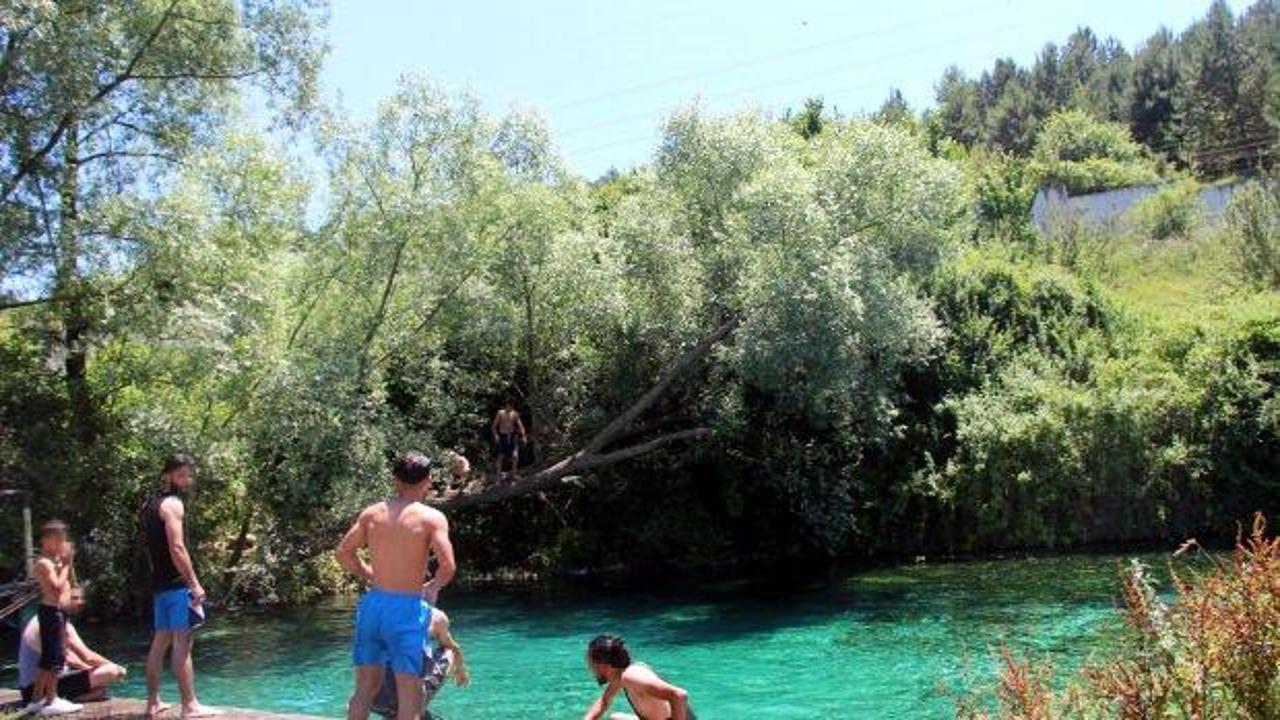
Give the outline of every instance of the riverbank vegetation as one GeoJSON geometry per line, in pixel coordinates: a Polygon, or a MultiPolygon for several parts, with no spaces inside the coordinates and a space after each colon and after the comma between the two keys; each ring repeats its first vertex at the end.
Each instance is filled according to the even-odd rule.
{"type": "MultiPolygon", "coordinates": [[[[1203,110],[1228,90],[1253,103],[1252,89],[1280,60],[1257,49],[1280,36],[1276,3],[1259,1],[1237,20],[1220,4],[1172,45],[1178,80],[1152,80],[1171,60],[1145,47],[1136,60],[1079,32],[1061,53],[1054,101],[1006,145],[1010,100],[973,85],[975,116],[951,74],[940,84],[938,108],[842,118],[815,101],[785,119],[754,111],[718,116],[692,104],[667,119],[651,163],[591,181],[567,170],[543,121],[527,113],[490,114],[474,99],[410,75],[367,123],[315,102],[322,8],[303,0],[249,4],[193,0],[122,5],[21,3],[4,18],[3,126],[0,297],[0,465],[5,483],[32,491],[37,516],[64,515],[80,535],[82,569],[104,611],[133,608],[144,561],[136,551],[136,512],[165,454],[180,448],[201,458],[201,488],[191,511],[203,569],[221,600],[295,603],[345,588],[327,552],[358,505],[385,492],[388,456],[405,447],[465,452],[479,471],[464,500],[447,500],[465,570],[540,572],[841,562],[882,555],[974,552],[1229,535],[1236,521],[1280,501],[1280,302],[1275,277],[1279,209],[1253,129],[1203,110]],[[1154,180],[1177,181],[1122,221],[1101,227],[1068,222],[1040,231],[1029,219],[1034,193],[1049,180],[1079,191],[1154,180]],[[494,487],[487,421],[505,394],[515,394],[531,435],[522,457],[539,483],[494,487]],[[1252,177],[1223,219],[1200,217],[1192,190],[1228,174],[1252,177]],[[269,92],[280,130],[258,135],[242,119],[250,82],[269,92]],[[1186,108],[1140,129],[1119,109],[1161,106],[1150,87],[1175,88],[1186,108]],[[287,150],[292,132],[315,138],[323,178],[287,150]],[[1247,70],[1223,90],[1218,74],[1188,71],[1225,61],[1247,70]],[[1219,144],[1249,145],[1245,153],[1210,155],[1219,144]],[[1163,152],[1165,137],[1186,138],[1186,149],[1163,152]]],[[[0,515],[4,537],[18,537],[18,513],[0,515]]],[[[0,549],[4,566],[18,567],[17,543],[0,549]]],[[[1274,139],[1276,118],[1265,105],[1260,116],[1274,139]]]]}
{"type": "MultiPolygon", "coordinates": [[[[1210,570],[1192,578],[1171,570],[1176,597],[1168,602],[1153,582],[1148,568],[1136,561],[1122,573],[1126,640],[1116,657],[1090,663],[1055,692],[1051,667],[1032,660],[1022,660],[1003,649],[1004,668],[996,694],[998,711],[981,710],[982,701],[971,697],[962,702],[957,716],[977,720],[995,717],[1022,720],[1051,720],[1055,718],[1156,718],[1193,717],[1208,720],[1239,718],[1260,720],[1280,716],[1280,593],[1280,539],[1267,533],[1265,519],[1258,514],[1247,537],[1242,533],[1230,557],[1213,557],[1210,570]]],[[[1177,554],[1200,551],[1193,540],[1181,547],[1177,554]]]]}

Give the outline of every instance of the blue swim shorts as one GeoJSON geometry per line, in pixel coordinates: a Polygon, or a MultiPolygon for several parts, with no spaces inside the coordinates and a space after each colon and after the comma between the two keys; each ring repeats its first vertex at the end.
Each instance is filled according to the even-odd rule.
{"type": "Polygon", "coordinates": [[[394,672],[419,676],[422,672],[424,636],[429,625],[430,607],[419,593],[395,593],[374,589],[366,593],[359,602],[356,613],[353,655],[354,664],[358,666],[383,666],[389,664],[394,672]]]}
{"type": "Polygon", "coordinates": [[[153,595],[154,630],[159,631],[185,631],[191,629],[190,616],[190,602],[191,598],[189,590],[184,587],[158,592],[153,595]]]}

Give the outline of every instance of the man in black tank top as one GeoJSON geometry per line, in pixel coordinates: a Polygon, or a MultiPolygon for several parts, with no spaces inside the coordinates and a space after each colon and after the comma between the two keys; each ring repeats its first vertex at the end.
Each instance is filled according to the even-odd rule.
{"type": "Polygon", "coordinates": [[[162,490],[147,501],[141,512],[141,528],[150,565],[155,631],[147,661],[148,715],[154,717],[167,707],[159,698],[159,685],[166,654],[170,654],[173,671],[177,678],[182,703],[181,714],[184,719],[218,714],[216,710],[201,705],[196,698],[191,653],[193,644],[192,617],[202,615],[205,592],[198,579],[187,547],[185,529],[185,495],[194,486],[196,467],[194,458],[178,453],[167,460],[161,473],[162,490]]]}

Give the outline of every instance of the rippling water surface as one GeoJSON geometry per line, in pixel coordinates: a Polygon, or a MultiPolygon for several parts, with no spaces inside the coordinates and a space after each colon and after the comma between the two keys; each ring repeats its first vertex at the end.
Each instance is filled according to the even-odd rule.
{"type": "MultiPolygon", "coordinates": [[[[580,718],[597,689],[584,667],[584,647],[593,634],[607,630],[625,635],[635,655],[689,690],[700,719],[882,718],[952,717],[956,697],[968,687],[994,681],[994,648],[1002,641],[1049,659],[1063,672],[1103,649],[1120,623],[1115,612],[1118,558],[1093,556],[909,566],[802,584],[719,583],[702,586],[652,586],[643,592],[570,590],[450,592],[444,602],[473,668],[473,685],[465,690],[447,686],[432,707],[447,720],[580,718]]],[[[198,690],[204,702],[327,716],[342,716],[351,680],[349,663],[350,609],[328,606],[287,612],[217,617],[197,641],[198,690]]],[[[95,626],[81,628],[91,644],[129,667],[131,676],[121,695],[143,695],[142,661],[148,639],[146,625],[95,626]]]]}

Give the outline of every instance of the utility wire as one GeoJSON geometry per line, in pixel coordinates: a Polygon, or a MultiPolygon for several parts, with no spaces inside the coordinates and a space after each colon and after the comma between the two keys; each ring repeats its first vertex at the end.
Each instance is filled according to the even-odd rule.
{"type": "MultiPolygon", "coordinates": [[[[936,46],[925,47],[921,46],[902,52],[879,56],[874,63],[854,62],[825,67],[812,71],[707,95],[705,97],[710,100],[723,100],[736,98],[763,90],[786,85],[797,85],[813,79],[851,70],[863,70],[877,68],[906,58],[920,55],[935,50],[936,46]]],[[[619,125],[638,120],[646,120],[654,117],[652,110],[610,118],[586,125],[577,126],[556,134],[557,140],[581,134],[585,132],[619,125]]],[[[846,92],[881,83],[883,79],[875,79],[836,89],[835,93],[846,92]]],[[[947,44],[965,39],[969,35],[963,34],[943,42],[947,44]]],[[[1007,25],[1004,29],[1013,29],[1028,24],[1024,21],[1007,25]]]]}
{"type": "Polygon", "coordinates": [[[901,30],[917,30],[921,27],[972,15],[974,10],[971,6],[960,12],[925,16],[883,27],[843,36],[779,52],[738,61],[707,70],[701,70],[678,74],[549,106],[550,111],[579,107],[691,80],[724,74],[821,50],[871,38],[883,38],[901,30]]]}

